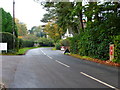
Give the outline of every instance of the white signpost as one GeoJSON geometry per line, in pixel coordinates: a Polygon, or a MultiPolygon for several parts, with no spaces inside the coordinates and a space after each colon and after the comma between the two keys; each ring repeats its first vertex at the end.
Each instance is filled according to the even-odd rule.
{"type": "Polygon", "coordinates": [[[6,51],[7,54],[7,43],[0,43],[0,54],[2,51],[6,51]]]}

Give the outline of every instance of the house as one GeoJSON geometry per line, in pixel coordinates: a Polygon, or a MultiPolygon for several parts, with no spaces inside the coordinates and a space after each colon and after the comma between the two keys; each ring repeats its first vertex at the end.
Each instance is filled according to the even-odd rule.
{"type": "Polygon", "coordinates": [[[73,37],[73,35],[74,34],[70,33],[71,32],[67,29],[66,33],[61,37],[61,39],[65,39],[69,37],[73,37]]]}

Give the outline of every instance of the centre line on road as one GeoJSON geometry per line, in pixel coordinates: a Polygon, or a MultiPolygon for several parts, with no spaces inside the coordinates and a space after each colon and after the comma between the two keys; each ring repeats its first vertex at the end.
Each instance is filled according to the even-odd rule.
{"type": "Polygon", "coordinates": [[[106,86],[107,86],[116,90],[119,90],[117,88],[104,82],[91,76],[85,73],[81,72],[80,71],[81,74],[94,80],[100,83],[105,85],[106,86]]]}
{"type": "Polygon", "coordinates": [[[58,63],[67,67],[71,67],[57,60],[55,61],[58,62],[58,63]]]}
{"type": "Polygon", "coordinates": [[[54,59],[53,58],[47,55],[47,57],[49,57],[50,59],[54,59]]]}
{"type": "Polygon", "coordinates": [[[50,58],[50,59],[54,59],[53,58],[49,56],[41,50],[43,54],[50,58]]]}
{"type": "Polygon", "coordinates": [[[41,50],[44,55],[46,55],[46,53],[45,53],[41,50]]]}

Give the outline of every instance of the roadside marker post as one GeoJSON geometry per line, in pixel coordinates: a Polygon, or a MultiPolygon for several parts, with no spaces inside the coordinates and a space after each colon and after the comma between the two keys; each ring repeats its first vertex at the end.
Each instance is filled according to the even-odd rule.
{"type": "Polygon", "coordinates": [[[110,60],[111,62],[114,58],[114,44],[111,44],[109,48],[109,52],[110,60]]]}

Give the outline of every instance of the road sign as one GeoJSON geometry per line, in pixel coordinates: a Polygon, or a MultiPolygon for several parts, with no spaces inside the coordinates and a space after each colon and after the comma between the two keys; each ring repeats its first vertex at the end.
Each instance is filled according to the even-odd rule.
{"type": "Polygon", "coordinates": [[[7,52],[7,43],[0,43],[0,52],[3,50],[7,52]]]}
{"type": "Polygon", "coordinates": [[[109,48],[109,52],[110,60],[111,62],[114,58],[114,44],[111,44],[109,48]]]}

